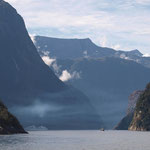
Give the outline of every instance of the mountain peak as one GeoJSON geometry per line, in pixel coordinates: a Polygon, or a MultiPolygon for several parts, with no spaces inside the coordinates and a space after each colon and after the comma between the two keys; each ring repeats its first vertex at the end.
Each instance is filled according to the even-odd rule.
{"type": "Polygon", "coordinates": [[[4,1],[0,1],[0,42],[1,40],[0,49],[0,69],[1,75],[0,82],[1,84],[0,86],[1,96],[4,90],[5,92],[6,88],[8,92],[8,86],[11,90],[11,87],[14,91],[21,90],[28,92],[26,91],[31,91],[35,89],[52,92],[57,91],[58,91],[58,89],[62,90],[64,87],[64,85],[55,75],[44,63],[38,53],[33,43],[29,37],[28,33],[25,26],[24,20],[10,4],[4,1]],[[11,71],[11,77],[9,74],[11,71]],[[4,82],[6,81],[10,82],[8,83],[4,82]],[[21,87],[19,86],[22,85],[21,87]],[[36,84],[36,89],[35,87],[36,84]]]}
{"type": "Polygon", "coordinates": [[[89,101],[87,97],[81,92],[73,88],[68,86],[58,79],[54,73],[43,61],[39,55],[36,48],[30,38],[26,29],[25,24],[23,19],[12,6],[5,2],[1,1],[0,4],[0,95],[7,105],[12,111],[20,120],[24,126],[28,126],[33,124],[36,126],[44,125],[50,129],[87,129],[93,128],[98,129],[101,122],[97,113],[92,106],[89,101]],[[44,113],[40,111],[44,109],[44,113]],[[38,109],[34,110],[35,106],[38,109]]]}
{"type": "Polygon", "coordinates": [[[3,11],[4,11],[4,8],[6,12],[7,7],[8,8],[10,8],[14,11],[16,11],[16,9],[12,7],[9,3],[3,0],[0,0],[0,9],[1,7],[0,11],[3,11]],[[3,9],[3,10],[2,10],[2,9],[3,9]]]}
{"type": "Polygon", "coordinates": [[[137,49],[133,50],[131,50],[130,53],[131,53],[138,56],[143,56],[143,54],[137,49]]]}

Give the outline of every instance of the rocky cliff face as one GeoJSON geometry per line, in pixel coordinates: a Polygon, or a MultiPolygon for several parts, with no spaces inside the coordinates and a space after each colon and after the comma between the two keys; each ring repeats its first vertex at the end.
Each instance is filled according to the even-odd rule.
{"type": "Polygon", "coordinates": [[[7,109],[1,101],[0,102],[0,134],[14,134],[23,133],[27,133],[20,124],[18,120],[10,113],[9,113],[7,109]]]}
{"type": "Polygon", "coordinates": [[[144,92],[142,93],[144,94],[141,94],[136,105],[136,106],[133,118],[131,123],[129,127],[129,130],[140,131],[150,131],[150,84],[148,84],[144,92]]]}
{"type": "Polygon", "coordinates": [[[139,90],[135,91],[129,96],[128,107],[127,111],[127,115],[134,112],[138,99],[143,92],[142,90],[139,90]]]}
{"type": "Polygon", "coordinates": [[[44,63],[37,52],[37,51],[28,34],[23,20],[21,16],[16,12],[16,10],[7,3],[5,1],[1,0],[0,3],[0,42],[1,40],[0,47],[0,73],[1,71],[0,80],[0,94],[2,98],[5,98],[7,104],[7,101],[8,97],[5,97],[6,93],[10,93],[6,95],[16,96],[16,91],[27,96],[40,94],[44,92],[57,92],[62,90],[66,87],[65,86],[44,63]]]}
{"type": "Polygon", "coordinates": [[[129,97],[128,107],[126,116],[124,117],[114,129],[119,130],[128,130],[129,126],[130,125],[133,118],[134,112],[136,105],[137,102],[140,96],[143,92],[144,91],[134,91],[129,97]]]}
{"type": "Polygon", "coordinates": [[[5,103],[11,111],[20,121],[24,126],[28,126],[32,125],[39,126],[45,126],[50,129],[81,129],[98,128],[102,125],[99,116],[90,103],[87,97],[81,92],[71,87],[66,85],[58,79],[51,69],[43,62],[29,36],[24,23],[23,19],[11,5],[4,1],[0,0],[0,98],[5,99],[5,103]]]}

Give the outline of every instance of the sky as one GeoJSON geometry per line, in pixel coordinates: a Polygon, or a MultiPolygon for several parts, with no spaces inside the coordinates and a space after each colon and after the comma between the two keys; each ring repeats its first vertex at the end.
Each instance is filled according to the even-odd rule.
{"type": "Polygon", "coordinates": [[[52,37],[67,38],[89,38],[95,43],[100,46],[113,48],[117,50],[131,50],[136,49],[140,50],[143,54],[150,54],[150,0],[5,0],[17,9],[18,12],[24,19],[28,30],[31,35],[40,35],[52,37]]]}

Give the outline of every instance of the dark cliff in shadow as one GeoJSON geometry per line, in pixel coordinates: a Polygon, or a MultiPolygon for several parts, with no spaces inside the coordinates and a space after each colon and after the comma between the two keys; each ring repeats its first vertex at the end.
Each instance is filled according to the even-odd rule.
{"type": "Polygon", "coordinates": [[[27,133],[23,128],[15,116],[13,116],[10,112],[9,114],[8,110],[4,104],[0,101],[0,134],[16,134],[23,133],[27,133]]]}
{"type": "Polygon", "coordinates": [[[99,116],[92,106],[87,97],[81,92],[71,87],[66,85],[58,79],[51,69],[43,62],[29,36],[24,23],[23,19],[17,12],[14,8],[5,1],[1,0],[0,3],[0,69],[0,95],[5,101],[5,103],[10,109],[19,119],[24,126],[37,125],[42,125],[47,127],[50,129],[96,129],[100,127],[102,122],[99,116]]]}

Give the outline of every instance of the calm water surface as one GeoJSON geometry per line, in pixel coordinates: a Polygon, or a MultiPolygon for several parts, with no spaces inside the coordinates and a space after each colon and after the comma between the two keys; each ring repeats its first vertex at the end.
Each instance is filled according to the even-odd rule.
{"type": "Polygon", "coordinates": [[[141,132],[119,131],[104,131],[106,132],[98,131],[40,131],[30,132],[30,134],[26,135],[20,135],[4,136],[0,136],[0,150],[150,150],[150,132],[141,132]]]}

